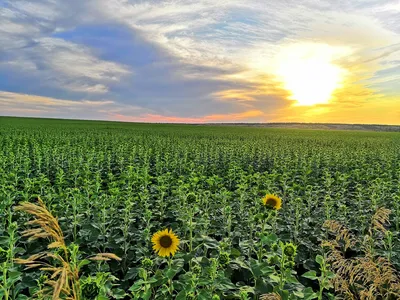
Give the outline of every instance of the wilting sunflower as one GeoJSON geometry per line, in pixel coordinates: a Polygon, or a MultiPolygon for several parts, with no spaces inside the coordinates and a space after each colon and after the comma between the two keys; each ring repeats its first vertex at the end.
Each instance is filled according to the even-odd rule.
{"type": "Polygon", "coordinates": [[[173,257],[178,249],[178,246],[180,241],[178,237],[173,233],[171,229],[164,229],[166,230],[159,231],[154,234],[152,238],[153,248],[158,255],[163,257],[170,256],[171,254],[173,257]]]}
{"type": "Polygon", "coordinates": [[[272,208],[276,210],[278,210],[281,208],[282,200],[277,196],[272,194],[268,194],[262,199],[264,206],[266,206],[272,208]]]}

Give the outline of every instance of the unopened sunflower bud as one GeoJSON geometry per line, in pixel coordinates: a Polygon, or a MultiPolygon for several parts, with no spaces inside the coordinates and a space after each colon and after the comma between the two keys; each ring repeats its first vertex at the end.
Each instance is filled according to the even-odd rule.
{"type": "Polygon", "coordinates": [[[142,266],[147,269],[151,268],[153,266],[153,262],[152,260],[148,258],[144,258],[141,263],[142,263],[142,266]]]}
{"type": "Polygon", "coordinates": [[[295,262],[294,261],[291,261],[287,262],[287,267],[289,268],[293,268],[295,266],[295,262]]]}
{"type": "Polygon", "coordinates": [[[219,262],[221,265],[225,265],[229,263],[230,260],[229,253],[225,252],[221,252],[223,253],[220,253],[219,258],[219,262]]]}
{"type": "Polygon", "coordinates": [[[188,193],[187,196],[187,202],[190,203],[195,203],[197,200],[197,196],[193,193],[188,193]]]}
{"type": "Polygon", "coordinates": [[[297,248],[294,244],[290,243],[286,243],[284,246],[284,254],[289,257],[291,258],[296,256],[296,250],[297,248]]]}

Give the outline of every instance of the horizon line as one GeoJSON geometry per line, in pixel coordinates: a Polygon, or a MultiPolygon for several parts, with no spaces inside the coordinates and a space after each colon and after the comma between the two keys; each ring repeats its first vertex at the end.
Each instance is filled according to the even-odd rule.
{"type": "Polygon", "coordinates": [[[85,121],[104,122],[108,122],[134,124],[162,124],[201,125],[256,125],[278,125],[282,124],[303,125],[347,125],[352,126],[357,125],[370,126],[393,127],[400,127],[400,123],[398,124],[387,124],[365,123],[333,123],[303,122],[209,122],[205,123],[197,122],[199,123],[176,122],[146,122],[124,121],[107,120],[97,119],[87,119],[73,118],[39,117],[24,116],[4,115],[0,115],[0,118],[13,118],[36,119],[54,120],[77,121],[85,121]]]}

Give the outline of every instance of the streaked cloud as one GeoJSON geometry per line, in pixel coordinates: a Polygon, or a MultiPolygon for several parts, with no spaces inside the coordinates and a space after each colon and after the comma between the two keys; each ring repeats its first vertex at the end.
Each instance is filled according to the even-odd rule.
{"type": "Polygon", "coordinates": [[[65,110],[65,109],[74,110],[88,108],[86,109],[108,106],[115,104],[113,101],[92,101],[88,100],[76,101],[52,98],[33,95],[11,93],[9,92],[0,91],[0,108],[2,108],[2,112],[6,112],[8,110],[14,110],[23,107],[27,109],[31,109],[47,111],[52,110],[58,112],[59,108],[65,110]]]}
{"type": "Polygon", "coordinates": [[[93,93],[103,94],[108,91],[110,83],[120,80],[123,76],[132,73],[131,69],[114,62],[106,61],[95,56],[94,51],[84,45],[80,45],[61,39],[53,37],[56,32],[65,30],[78,25],[81,19],[71,17],[71,21],[67,21],[66,17],[59,8],[69,11],[68,6],[63,5],[61,1],[40,1],[36,2],[18,1],[8,1],[4,7],[0,7],[0,72],[13,73],[30,82],[40,82],[40,86],[44,89],[54,87],[72,92],[93,93]],[[65,27],[59,27],[63,22],[65,27]]]}
{"type": "Polygon", "coordinates": [[[144,122],[167,123],[213,123],[234,122],[251,121],[256,122],[260,122],[265,115],[262,111],[256,110],[250,110],[239,113],[225,114],[215,114],[207,115],[200,117],[185,117],[169,116],[154,114],[143,114],[139,116],[135,117],[118,114],[111,115],[112,118],[119,121],[132,122],[144,122]]]}
{"type": "Polygon", "coordinates": [[[259,110],[250,110],[238,113],[205,115],[200,117],[183,117],[163,115],[138,107],[129,105],[120,105],[112,101],[102,100],[104,101],[97,101],[85,100],[77,101],[37,96],[33,95],[21,94],[0,91],[0,109],[4,115],[11,115],[14,113],[29,113],[35,116],[45,116],[62,117],[69,114],[85,119],[89,119],[95,117],[98,119],[113,120],[131,122],[173,122],[196,123],[221,122],[234,122],[258,118],[258,120],[266,114],[259,110]],[[130,115],[135,113],[137,116],[130,115]]]}

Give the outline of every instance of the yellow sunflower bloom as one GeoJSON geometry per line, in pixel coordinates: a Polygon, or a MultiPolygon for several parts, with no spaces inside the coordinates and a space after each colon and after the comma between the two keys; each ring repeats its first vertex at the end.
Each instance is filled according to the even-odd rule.
{"type": "Polygon", "coordinates": [[[179,238],[173,233],[171,229],[164,229],[166,230],[159,231],[154,234],[151,241],[152,241],[153,245],[153,249],[159,256],[164,257],[172,255],[173,257],[178,249],[178,246],[180,242],[179,238]]]}
{"type": "Polygon", "coordinates": [[[262,199],[264,206],[266,206],[272,208],[276,210],[278,210],[280,209],[282,204],[282,200],[277,196],[272,194],[268,194],[262,199]]]}

